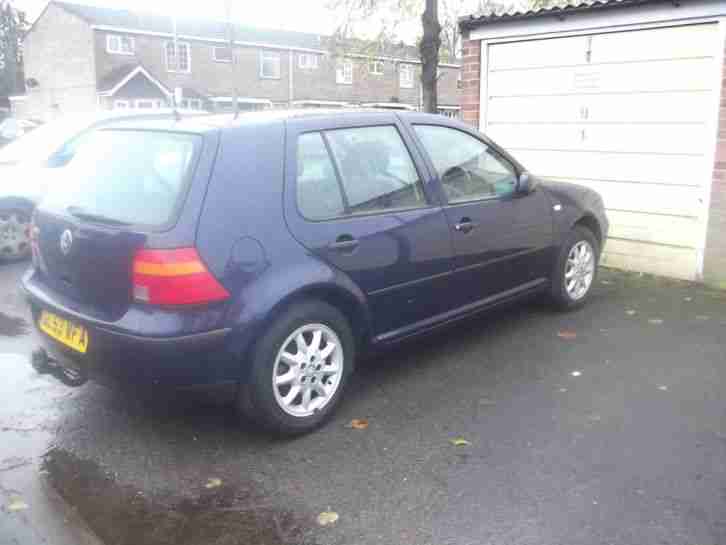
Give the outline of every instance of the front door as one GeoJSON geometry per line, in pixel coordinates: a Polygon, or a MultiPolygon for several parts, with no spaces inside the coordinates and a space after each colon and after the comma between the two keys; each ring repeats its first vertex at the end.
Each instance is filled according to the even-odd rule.
{"type": "Polygon", "coordinates": [[[291,120],[288,126],[288,188],[293,188],[286,201],[287,216],[292,232],[299,241],[324,260],[349,276],[368,297],[376,335],[394,334],[409,325],[450,309],[450,298],[446,297],[452,267],[453,251],[448,225],[443,210],[435,199],[415,148],[393,114],[365,114],[359,124],[347,122],[343,127],[333,121],[320,126],[312,119],[291,120]]]}
{"type": "Polygon", "coordinates": [[[455,252],[455,269],[454,280],[460,288],[461,304],[466,304],[505,293],[512,293],[543,282],[550,274],[553,256],[552,242],[553,238],[552,218],[548,199],[540,189],[524,195],[517,191],[518,169],[501,151],[470,133],[453,127],[439,125],[414,123],[413,131],[428,156],[438,176],[443,198],[446,202],[444,209],[452,233],[455,252]]]}

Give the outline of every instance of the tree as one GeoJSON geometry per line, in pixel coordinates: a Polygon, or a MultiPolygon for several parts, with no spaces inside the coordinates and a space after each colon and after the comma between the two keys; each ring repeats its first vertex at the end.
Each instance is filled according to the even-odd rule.
{"type": "MultiPolygon", "coordinates": [[[[426,112],[437,113],[437,80],[438,66],[442,56],[453,61],[459,56],[461,41],[458,26],[459,17],[470,13],[488,11],[501,11],[506,9],[502,1],[498,0],[331,0],[329,6],[341,20],[335,35],[336,50],[345,49],[352,38],[356,37],[358,26],[362,23],[370,22],[378,15],[383,15],[376,22],[378,36],[373,40],[369,40],[365,53],[372,55],[385,52],[393,44],[401,41],[397,34],[399,29],[405,23],[420,17],[423,32],[418,42],[419,53],[422,64],[421,79],[423,108],[426,112]]],[[[358,46],[355,53],[362,53],[358,46]]],[[[531,0],[534,2],[547,0],[531,0]]]]}
{"type": "Polygon", "coordinates": [[[15,8],[6,0],[0,0],[0,96],[8,96],[22,91],[24,87],[23,81],[21,41],[28,26],[25,13],[15,8]]]}

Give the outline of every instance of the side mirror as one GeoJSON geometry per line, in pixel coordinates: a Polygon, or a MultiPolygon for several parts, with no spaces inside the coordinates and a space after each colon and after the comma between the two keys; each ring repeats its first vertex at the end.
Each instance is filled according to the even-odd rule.
{"type": "Polygon", "coordinates": [[[524,171],[519,175],[517,187],[517,192],[521,194],[528,194],[534,191],[537,185],[538,185],[536,179],[530,175],[527,171],[524,171]]]}

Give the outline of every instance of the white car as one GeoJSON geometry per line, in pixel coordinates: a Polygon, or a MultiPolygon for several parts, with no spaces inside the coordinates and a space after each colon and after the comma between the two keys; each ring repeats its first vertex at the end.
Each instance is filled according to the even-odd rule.
{"type": "MultiPolygon", "coordinates": [[[[29,229],[32,212],[50,185],[61,181],[63,168],[73,157],[78,144],[98,128],[141,119],[168,119],[174,123],[175,115],[173,109],[158,109],[151,111],[114,111],[69,115],[54,120],[21,137],[0,149],[0,261],[13,261],[27,258],[30,254],[29,229]]],[[[179,109],[176,113],[182,117],[205,114],[205,112],[179,109]]]]}

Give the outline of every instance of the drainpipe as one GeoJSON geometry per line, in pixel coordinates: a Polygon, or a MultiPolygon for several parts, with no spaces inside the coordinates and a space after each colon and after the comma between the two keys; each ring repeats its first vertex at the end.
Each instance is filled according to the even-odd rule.
{"type": "Polygon", "coordinates": [[[288,107],[291,108],[294,96],[294,68],[293,51],[288,49],[289,57],[289,74],[288,78],[289,82],[289,98],[288,107]]]}

